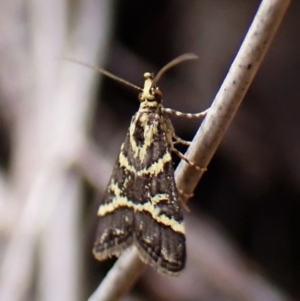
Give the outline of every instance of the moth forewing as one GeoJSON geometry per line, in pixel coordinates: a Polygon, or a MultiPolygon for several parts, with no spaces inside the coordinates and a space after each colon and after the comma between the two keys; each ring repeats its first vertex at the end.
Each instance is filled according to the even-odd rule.
{"type": "Polygon", "coordinates": [[[140,105],[139,109],[133,117],[116,163],[108,186],[98,212],[99,224],[93,253],[97,259],[102,260],[112,256],[119,256],[123,250],[132,245],[137,247],[141,260],[155,267],[159,272],[171,275],[176,275],[184,268],[186,256],[185,237],[185,232],[182,209],[180,205],[178,192],[175,182],[171,151],[174,151],[173,138],[181,139],[176,136],[171,122],[166,114],[177,112],[173,110],[162,108],[162,93],[156,86],[156,82],[166,70],[184,60],[195,59],[194,55],[188,54],[175,59],[164,67],[155,78],[148,72],[144,74],[144,87],[139,95],[140,105]]]}

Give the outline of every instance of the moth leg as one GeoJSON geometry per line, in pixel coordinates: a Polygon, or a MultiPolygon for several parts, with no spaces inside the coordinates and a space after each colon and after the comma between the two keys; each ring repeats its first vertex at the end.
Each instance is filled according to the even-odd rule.
{"type": "Polygon", "coordinates": [[[191,161],[186,157],[179,151],[175,148],[172,148],[171,151],[172,151],[180,158],[185,161],[191,166],[193,166],[196,170],[201,171],[203,172],[207,170],[207,168],[200,167],[195,164],[195,163],[191,161]]]}
{"type": "Polygon", "coordinates": [[[185,198],[188,199],[194,196],[194,193],[187,193],[182,190],[177,188],[178,191],[180,195],[181,195],[185,198]]]}
{"type": "Polygon", "coordinates": [[[174,140],[176,140],[176,141],[172,143],[174,144],[182,144],[188,146],[190,146],[191,142],[189,141],[184,140],[179,137],[174,133],[173,132],[173,136],[172,134],[174,140]]]}
{"type": "Polygon", "coordinates": [[[190,210],[187,204],[188,199],[189,199],[195,195],[192,193],[187,193],[185,192],[181,189],[177,188],[178,194],[179,194],[180,202],[182,207],[186,212],[190,212],[190,210]]]}
{"type": "Polygon", "coordinates": [[[210,109],[206,109],[206,110],[199,113],[185,113],[168,108],[163,108],[163,112],[180,117],[191,118],[199,118],[205,116],[209,110],[210,109]]]}

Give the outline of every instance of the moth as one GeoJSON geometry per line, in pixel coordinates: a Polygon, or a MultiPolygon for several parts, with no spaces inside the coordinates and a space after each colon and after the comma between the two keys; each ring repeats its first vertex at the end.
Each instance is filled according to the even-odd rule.
{"type": "Polygon", "coordinates": [[[144,262],[156,268],[158,272],[170,275],[178,275],[185,265],[186,255],[185,232],[182,208],[179,198],[179,194],[175,181],[171,152],[174,152],[190,164],[198,168],[195,164],[190,161],[174,147],[174,143],[182,143],[188,145],[189,143],[177,137],[168,115],[169,114],[191,118],[204,116],[206,111],[196,114],[188,114],[165,108],[162,103],[162,91],[155,85],[162,74],[171,67],[183,61],[198,58],[192,54],[185,54],[175,59],[161,69],[155,77],[147,71],[144,75],[144,89],[140,88],[101,69],[99,71],[108,76],[135,88],[140,91],[138,98],[140,102],[140,106],[137,112],[132,118],[125,140],[122,146],[109,183],[98,211],[99,221],[93,252],[96,259],[101,260],[114,256],[119,256],[124,250],[133,245],[138,249],[140,258],[144,262]]]}

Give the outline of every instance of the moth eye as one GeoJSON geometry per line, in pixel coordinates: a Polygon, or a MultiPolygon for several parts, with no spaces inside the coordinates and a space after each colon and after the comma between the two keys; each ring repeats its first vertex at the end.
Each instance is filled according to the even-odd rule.
{"type": "Polygon", "coordinates": [[[162,94],[161,90],[157,89],[154,90],[154,95],[156,100],[159,100],[160,103],[163,97],[163,92],[162,94]]]}

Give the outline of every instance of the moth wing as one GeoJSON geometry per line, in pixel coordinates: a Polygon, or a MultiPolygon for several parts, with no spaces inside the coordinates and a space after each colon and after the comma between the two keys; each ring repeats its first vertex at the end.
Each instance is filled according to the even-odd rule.
{"type": "MultiPolygon", "coordinates": [[[[157,268],[158,272],[169,274],[176,275],[184,268],[186,256],[184,228],[183,219],[183,215],[178,203],[177,193],[173,177],[171,181],[167,174],[163,174],[156,178],[148,179],[141,185],[145,187],[149,185],[153,187],[149,197],[145,198],[145,203],[141,206],[141,209],[136,211],[135,218],[135,225],[134,234],[135,244],[139,250],[143,261],[157,268]]],[[[171,165],[164,168],[171,173],[173,168],[170,163],[171,165]]]]}
{"type": "Polygon", "coordinates": [[[108,186],[98,211],[99,221],[93,252],[95,257],[99,260],[104,260],[109,257],[116,256],[118,257],[122,252],[125,249],[132,245],[133,241],[134,214],[133,209],[128,200],[127,193],[128,186],[132,186],[134,180],[134,176],[130,171],[120,164],[120,158],[124,154],[122,153],[124,145],[129,138],[129,134],[127,134],[124,144],[122,145],[120,153],[116,163],[108,186]]]}
{"type": "Polygon", "coordinates": [[[99,208],[98,215],[100,215],[97,236],[94,248],[94,254],[97,259],[102,260],[114,255],[119,256],[122,251],[134,243],[138,249],[141,258],[144,262],[156,267],[159,272],[174,275],[178,274],[184,267],[186,255],[183,216],[179,203],[178,194],[174,178],[174,173],[170,151],[170,147],[167,141],[166,132],[167,124],[162,115],[156,114],[141,114],[137,113],[133,118],[130,128],[123,145],[102,203],[99,208]]]}
{"type": "Polygon", "coordinates": [[[159,272],[174,275],[178,274],[184,267],[186,256],[183,214],[179,202],[178,192],[176,187],[170,149],[166,135],[165,119],[161,116],[157,114],[149,115],[143,132],[150,131],[145,128],[151,124],[154,134],[151,141],[142,141],[141,145],[149,144],[145,156],[138,166],[137,175],[134,184],[134,200],[136,203],[134,221],[134,242],[139,251],[142,260],[147,263],[155,267],[159,272]]]}

